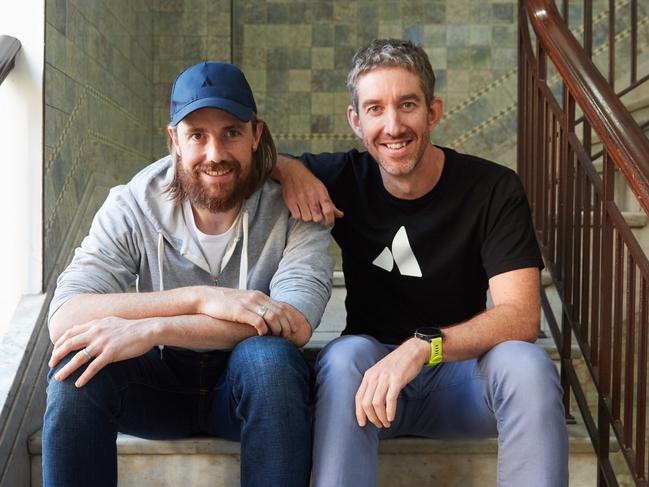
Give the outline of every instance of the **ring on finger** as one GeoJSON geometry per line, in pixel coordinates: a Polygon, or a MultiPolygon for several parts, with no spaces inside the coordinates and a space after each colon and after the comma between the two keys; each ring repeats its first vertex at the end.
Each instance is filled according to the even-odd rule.
{"type": "Polygon", "coordinates": [[[256,311],[256,313],[262,318],[264,318],[264,316],[268,310],[267,306],[263,305],[260,305],[256,311]]]}
{"type": "Polygon", "coordinates": [[[91,355],[87,348],[83,348],[82,351],[84,355],[88,361],[92,361],[94,357],[91,355]]]}

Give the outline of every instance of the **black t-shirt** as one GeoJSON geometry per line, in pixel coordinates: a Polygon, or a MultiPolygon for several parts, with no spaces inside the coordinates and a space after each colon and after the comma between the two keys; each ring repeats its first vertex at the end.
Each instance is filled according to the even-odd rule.
{"type": "Polygon", "coordinates": [[[391,195],[384,187],[377,164],[367,152],[304,154],[300,158],[327,187],[334,204],[346,214],[337,221],[331,233],[341,248],[347,292],[347,323],[343,334],[369,334],[384,343],[398,344],[413,334],[417,327],[431,325],[445,326],[467,320],[485,309],[488,279],[500,273],[527,267],[543,267],[532,224],[528,202],[518,176],[508,168],[480,158],[460,154],[443,147],[445,164],[439,181],[429,193],[415,200],[402,200],[391,195]]]}

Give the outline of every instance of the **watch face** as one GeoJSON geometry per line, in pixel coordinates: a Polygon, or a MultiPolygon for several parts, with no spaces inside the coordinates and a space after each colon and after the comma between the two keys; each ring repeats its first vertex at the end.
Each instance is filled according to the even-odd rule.
{"type": "Polygon", "coordinates": [[[416,337],[421,338],[426,340],[430,340],[434,338],[441,337],[442,335],[441,331],[439,327],[430,326],[428,327],[421,327],[416,330],[415,335],[416,337]]]}

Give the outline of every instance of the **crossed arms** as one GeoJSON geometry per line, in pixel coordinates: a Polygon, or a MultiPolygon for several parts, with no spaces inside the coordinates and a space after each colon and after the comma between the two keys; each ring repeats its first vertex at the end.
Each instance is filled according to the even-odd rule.
{"type": "MultiPolygon", "coordinates": [[[[55,346],[49,364],[52,368],[68,354],[77,350],[87,349],[94,358],[76,382],[77,387],[82,387],[100,370],[110,363],[139,356],[159,344],[198,349],[231,349],[239,342],[252,336],[270,334],[284,337],[301,347],[310,339],[312,329],[305,317],[291,305],[270,298],[261,292],[206,286],[193,286],[166,291],[146,293],[80,294],[70,299],[57,310],[50,320],[50,337],[55,346]],[[263,318],[255,311],[263,306],[267,308],[263,318]]],[[[57,379],[62,380],[88,361],[84,353],[79,352],[57,373],[57,379]]]]}
{"type": "Polygon", "coordinates": [[[140,288],[153,289],[153,273],[148,266],[156,267],[156,245],[145,243],[144,231],[152,232],[145,224],[140,224],[126,192],[118,189],[111,194],[95,217],[89,234],[78,249],[72,262],[60,277],[52,304],[49,329],[54,348],[50,363],[52,368],[65,357],[76,351],[69,363],[59,370],[56,377],[61,380],[89,361],[88,367],[75,383],[79,387],[85,385],[100,369],[110,363],[142,355],[156,345],[167,345],[200,350],[228,350],[247,337],[267,334],[284,337],[298,346],[305,345],[318,322],[330,295],[332,260],[326,255],[330,239],[328,230],[321,226],[283,218],[274,228],[275,247],[267,243],[262,253],[251,265],[250,286],[266,291],[242,290],[215,286],[202,270],[189,266],[179,252],[168,247],[167,274],[170,290],[127,294],[126,290],[140,277],[140,288]]]}

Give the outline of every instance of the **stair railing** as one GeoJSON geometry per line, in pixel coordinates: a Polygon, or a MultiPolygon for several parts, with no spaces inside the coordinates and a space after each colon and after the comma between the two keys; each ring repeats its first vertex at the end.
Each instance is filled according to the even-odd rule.
{"type": "MultiPolygon", "coordinates": [[[[570,391],[574,394],[598,458],[598,485],[617,486],[618,482],[611,458],[610,436],[614,434],[626,461],[628,472],[637,485],[647,485],[647,381],[649,330],[649,260],[624,219],[616,201],[615,173],[619,172],[645,212],[649,214],[649,142],[584,49],[575,39],[552,0],[519,0],[519,97],[518,170],[529,197],[537,236],[560,300],[560,315],[556,318],[545,290],[542,296],[543,310],[561,356],[561,377],[566,411],[570,412],[570,391]],[[597,396],[592,412],[571,353],[573,339],[580,349],[597,396]],[[603,143],[603,175],[598,174],[590,154],[590,127],[603,143]],[[556,71],[562,80],[560,94],[547,83],[550,69],[556,71]],[[577,115],[583,117],[584,124],[577,124],[577,115]]],[[[639,80],[636,63],[633,78],[639,80]]]]}

